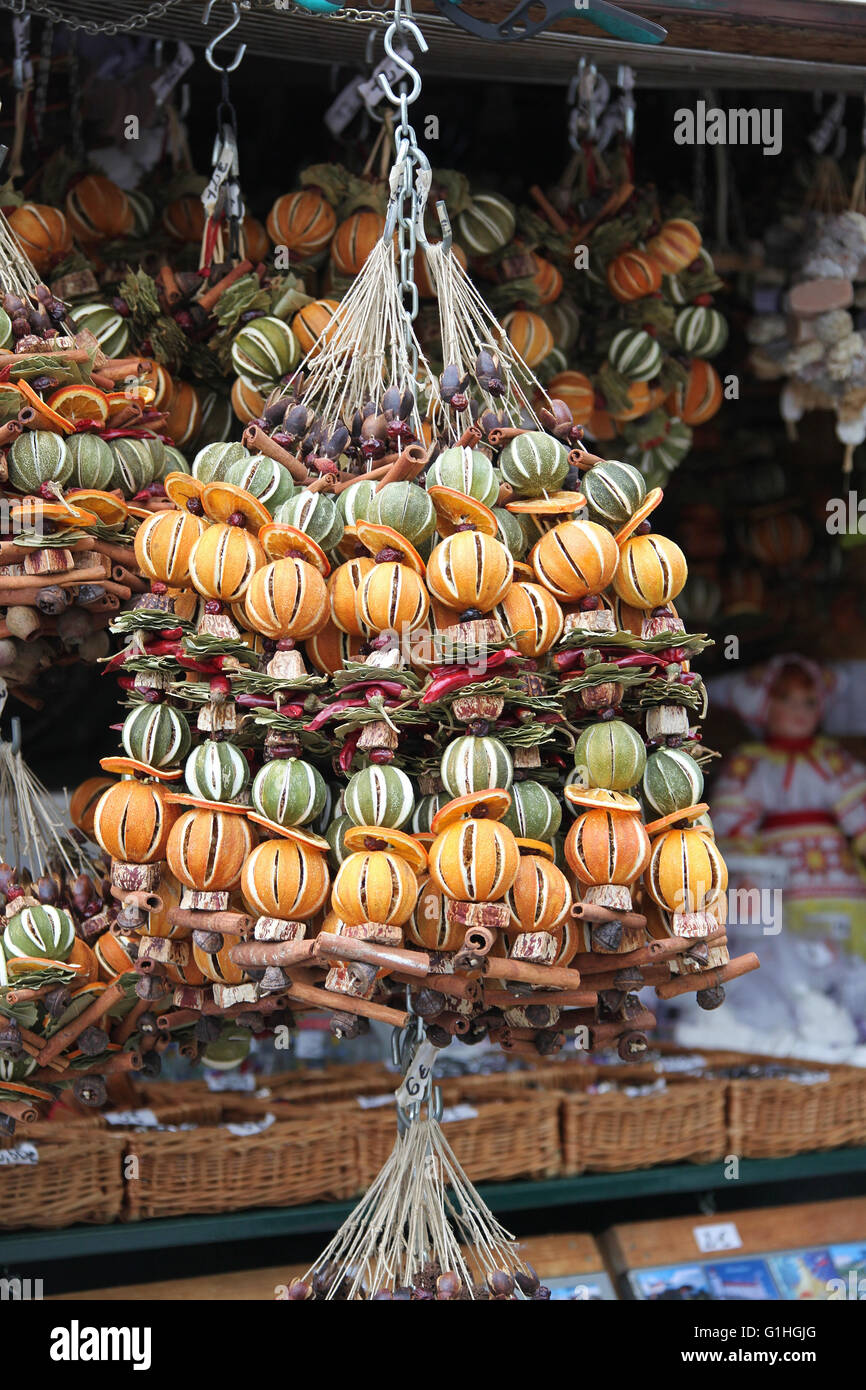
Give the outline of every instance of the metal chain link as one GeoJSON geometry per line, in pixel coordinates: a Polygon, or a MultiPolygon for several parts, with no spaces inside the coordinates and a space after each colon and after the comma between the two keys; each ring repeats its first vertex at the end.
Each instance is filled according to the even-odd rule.
{"type": "MultiPolygon", "coordinates": [[[[101,22],[77,17],[63,12],[45,0],[0,0],[0,8],[19,14],[26,12],[38,15],[75,31],[81,30],[91,36],[119,34],[145,28],[151,22],[161,18],[172,9],[188,0],[158,0],[142,12],[128,18],[101,22]]],[[[388,12],[380,10],[363,10],[347,7],[335,12],[315,16],[330,20],[340,20],[350,23],[374,23],[384,26],[390,22],[388,12]]],[[[295,4],[279,4],[274,0],[265,0],[265,4],[246,3],[243,8],[249,10],[271,10],[310,18],[310,12],[295,4]]]]}
{"type": "Polygon", "coordinates": [[[414,383],[417,374],[418,356],[412,325],[419,311],[419,297],[414,275],[414,262],[418,241],[427,242],[423,227],[423,217],[432,176],[429,160],[418,145],[417,136],[409,118],[409,105],[417,100],[422,88],[420,73],[404,55],[410,37],[423,53],[428,46],[420,30],[412,18],[411,0],[395,0],[393,16],[384,36],[384,50],[404,75],[397,80],[397,92],[384,72],[379,77],[379,82],[386,97],[399,113],[394,127],[395,160],[390,177],[390,194],[384,237],[387,242],[397,231],[399,274],[399,288],[404,310],[404,341],[414,383]],[[394,46],[396,42],[401,42],[402,50],[394,46]]]}

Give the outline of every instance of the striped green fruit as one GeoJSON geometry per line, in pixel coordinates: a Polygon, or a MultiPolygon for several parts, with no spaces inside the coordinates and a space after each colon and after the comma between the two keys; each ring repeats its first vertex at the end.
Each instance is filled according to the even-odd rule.
{"type": "Polygon", "coordinates": [[[64,910],[48,906],[26,907],[9,919],[2,939],[4,952],[7,958],[18,957],[30,957],[64,961],[69,956],[76,938],[72,917],[64,910]]]}
{"type": "Polygon", "coordinates": [[[154,481],[162,481],[170,472],[178,472],[187,474],[191,472],[190,466],[181,450],[174,445],[166,444],[164,448],[164,456],[161,468],[155,473],[154,481]]]}
{"type": "Polygon", "coordinates": [[[514,207],[508,200],[497,194],[483,193],[472,198],[469,206],[458,215],[457,226],[459,240],[469,255],[486,256],[507,245],[514,235],[516,220],[514,207]]]}
{"type": "Polygon", "coordinates": [[[510,552],[514,560],[522,560],[526,552],[528,543],[526,533],[518,515],[503,508],[496,507],[492,509],[497,522],[497,538],[510,552]]]}
{"type": "Polygon", "coordinates": [[[0,307],[0,349],[4,349],[11,344],[13,335],[11,320],[7,312],[0,307]]]}
{"type": "Polygon", "coordinates": [[[355,524],[359,521],[371,520],[370,512],[373,505],[376,483],[365,479],[360,480],[343,489],[338,495],[336,504],[337,510],[346,526],[355,524]]]}
{"type": "Polygon", "coordinates": [[[191,795],[208,801],[235,802],[249,782],[249,764],[243,753],[236,745],[227,741],[206,740],[190,753],[185,765],[185,783],[191,795]]]}
{"type": "Polygon", "coordinates": [[[646,483],[639,471],[631,465],[618,460],[608,460],[596,465],[583,474],[580,486],[587,499],[592,520],[620,526],[631,518],[643,502],[646,494],[646,483]]]}
{"type": "Polygon", "coordinates": [[[132,709],[125,719],[121,735],[122,744],[127,756],[154,768],[160,769],[173,767],[190,752],[191,734],[185,715],[165,702],[156,705],[142,704],[132,709]]]}
{"type": "Polygon", "coordinates": [[[339,544],[344,532],[343,520],[333,499],[323,493],[313,493],[304,490],[283,503],[274,511],[274,518],[278,523],[291,525],[307,534],[326,551],[330,551],[339,544]]]}
{"type": "Polygon", "coordinates": [[[250,1030],[242,1028],[232,1023],[228,1023],[223,1026],[223,1031],[215,1041],[208,1043],[201,1055],[201,1060],[205,1067],[222,1071],[228,1071],[242,1064],[249,1055],[252,1035],[250,1030]]]}
{"type": "Polygon", "coordinates": [[[319,771],[312,765],[299,758],[274,759],[265,764],[255,777],[251,794],[254,807],[263,816],[275,823],[284,826],[303,826],[319,815],[325,804],[327,796],[327,787],[319,771]]]}
{"type": "Polygon", "coordinates": [[[0,1086],[22,1082],[35,1071],[38,1065],[37,1058],[26,1055],[16,1058],[0,1057],[0,1086]]]}
{"type": "Polygon", "coordinates": [[[225,473],[224,481],[228,484],[242,488],[255,497],[273,514],[278,506],[291,498],[296,490],[290,472],[277,461],[261,455],[244,460],[238,460],[229,465],[225,473]]]}
{"type": "Polygon", "coordinates": [[[101,303],[83,303],[70,310],[70,315],[76,328],[87,331],[93,335],[106,357],[113,358],[122,356],[129,346],[131,339],[129,322],[112,307],[101,303]]]}
{"type": "Polygon", "coordinates": [[[350,817],[344,813],[332,819],[324,832],[325,837],[331,847],[328,856],[332,871],[336,872],[349,853],[345,846],[344,841],[345,834],[354,824],[350,817]]]}
{"type": "Polygon", "coordinates": [[[8,454],[8,480],[13,487],[22,493],[37,493],[42,484],[53,481],[64,486],[72,475],[73,462],[65,441],[60,435],[47,430],[26,430],[14,441],[8,454]]]}
{"type": "Polygon", "coordinates": [[[126,497],[132,497],[154,480],[155,464],[154,454],[147,439],[139,438],[121,438],[110,441],[110,445],[114,458],[114,471],[112,479],[112,486],[120,488],[126,497]]]}
{"type": "Polygon", "coordinates": [[[648,756],[643,777],[643,789],[647,802],[659,816],[665,816],[700,802],[704,784],[703,774],[698,764],[687,752],[676,748],[663,748],[652,753],[648,756]]]}
{"type": "Polygon", "coordinates": [[[576,343],[580,326],[580,318],[576,305],[561,295],[555,302],[539,307],[537,311],[550,328],[557,348],[566,352],[576,343]]]}
{"type": "Polygon", "coordinates": [[[608,359],[612,367],[629,381],[649,381],[657,375],[661,368],[663,360],[663,351],[656,339],[642,329],[623,329],[615,335],[608,348],[608,359]]]}
{"type": "Polygon", "coordinates": [[[674,323],[674,335],[678,343],[689,355],[707,358],[714,356],[724,347],[728,336],[728,327],[723,315],[711,307],[694,306],[681,310],[674,323]]]}
{"type": "Polygon", "coordinates": [[[86,433],[72,434],[66,441],[67,448],[72,459],[71,485],[77,488],[104,490],[111,485],[115,469],[115,458],[108,443],[97,435],[86,433]]]}
{"type": "Polygon", "coordinates": [[[536,497],[558,490],[568,471],[568,456],[564,445],[553,436],[540,431],[528,431],[510,440],[500,456],[499,468],[504,481],[512,487],[519,496],[536,497]]]}
{"type": "Polygon", "coordinates": [[[276,317],[264,316],[245,325],[236,335],[231,348],[232,366],[237,374],[261,385],[270,385],[277,382],[295,367],[300,357],[299,345],[288,324],[276,317]]]}
{"type": "Polygon", "coordinates": [[[198,445],[203,446],[208,443],[225,441],[234,428],[235,418],[230,397],[212,390],[204,394],[201,403],[201,422],[195,438],[198,445]]]}
{"type": "Polygon", "coordinates": [[[580,735],[574,753],[576,766],[585,766],[590,786],[617,791],[623,791],[635,786],[640,780],[646,764],[646,752],[643,739],[630,725],[621,720],[608,720],[593,724],[580,735]]]}
{"type": "Polygon", "coordinates": [[[250,462],[254,458],[240,441],[218,441],[205,446],[197,452],[192,464],[191,474],[204,484],[214,481],[224,481],[229,467],[239,461],[250,462]]]}
{"type": "Polygon", "coordinates": [[[146,435],[144,441],[147,445],[150,452],[153,468],[151,481],[163,475],[165,470],[166,454],[166,447],[161,438],[156,434],[151,432],[146,435]]]}
{"type": "Polygon", "coordinates": [[[427,472],[427,484],[445,486],[472,497],[491,508],[497,499],[499,490],[492,464],[486,455],[480,451],[464,446],[453,446],[440,453],[427,472]]]}
{"type": "Polygon", "coordinates": [[[412,813],[415,797],[413,785],[406,773],[392,765],[372,765],[353,774],[343,794],[343,802],[345,811],[356,825],[380,826],[398,829],[407,821],[412,813]]]}
{"type": "MultiPolygon", "coordinates": [[[[678,306],[685,306],[690,304],[695,297],[694,282],[695,278],[689,266],[683,271],[663,277],[663,286],[664,296],[674,304],[678,306]]],[[[715,273],[712,257],[705,248],[701,247],[696,258],[703,263],[704,272],[715,273]]]]}
{"type": "Polygon", "coordinates": [[[446,748],[441,760],[440,775],[446,791],[453,797],[493,788],[510,789],[513,778],[513,765],[511,756],[504,744],[496,737],[465,735],[454,739],[446,748]]]}
{"type": "Polygon", "coordinates": [[[415,546],[432,535],[436,526],[436,513],[431,499],[423,488],[410,481],[399,481],[387,484],[378,492],[374,492],[368,516],[370,521],[391,527],[415,546]]]}
{"type": "Polygon", "coordinates": [[[561,824],[562,812],[557,798],[541,783],[528,780],[514,783],[511,788],[512,804],[502,819],[502,823],[510,828],[516,836],[539,841],[550,842],[561,824]]]}
{"type": "Polygon", "coordinates": [[[438,811],[450,799],[448,794],[443,791],[422,796],[413,812],[411,822],[411,832],[415,834],[430,832],[432,820],[438,811]]]}
{"type": "Polygon", "coordinates": [[[129,234],[134,239],[144,237],[150,230],[154,215],[154,205],[150,198],[139,190],[130,192],[126,191],[126,195],[130,209],[133,215],[133,226],[129,234]]]}

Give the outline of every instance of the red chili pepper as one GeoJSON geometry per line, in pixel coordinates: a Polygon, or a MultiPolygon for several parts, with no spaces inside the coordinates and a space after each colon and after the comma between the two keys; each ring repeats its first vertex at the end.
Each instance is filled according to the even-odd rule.
{"type": "Polygon", "coordinates": [[[617,659],[614,664],[620,668],[637,667],[665,666],[669,663],[654,654],[642,652],[636,652],[617,659]]]}
{"type": "Polygon", "coordinates": [[[361,729],[359,728],[350,733],[346,739],[340,751],[338,759],[338,764],[341,771],[347,773],[349,772],[354,755],[361,733],[361,729]]]}
{"type": "Polygon", "coordinates": [[[162,640],[169,641],[179,641],[183,635],[183,629],[179,627],[162,629],[159,635],[162,640]]]}
{"type": "Polygon", "coordinates": [[[562,672],[568,671],[578,667],[582,667],[584,659],[582,651],[572,650],[568,650],[554,654],[554,664],[557,669],[562,672]]]}
{"type": "Polygon", "coordinates": [[[300,718],[304,712],[303,704],[295,703],[280,706],[280,713],[292,718],[300,718]]]}
{"type": "Polygon", "coordinates": [[[165,655],[175,657],[179,659],[183,653],[183,649],[181,643],[177,641],[156,641],[146,644],[146,654],[149,656],[161,656],[165,655]]]}
{"type": "Polygon", "coordinates": [[[383,693],[395,698],[401,698],[407,694],[407,688],[399,682],[387,680],[361,680],[341,686],[341,695],[347,695],[352,692],[363,691],[370,693],[383,693]]]}
{"type": "Polygon", "coordinates": [[[271,697],[247,693],[238,694],[235,701],[236,705],[243,709],[264,708],[275,710],[277,707],[275,699],[271,697]]]}
{"type": "Polygon", "coordinates": [[[125,663],[127,651],[123,650],[115,655],[103,668],[103,675],[115,672],[122,669],[125,663]]]}
{"type": "Polygon", "coordinates": [[[210,675],[217,673],[221,670],[223,657],[216,657],[206,661],[196,660],[184,654],[178,654],[177,659],[178,663],[183,669],[210,675]]]}
{"type": "Polygon", "coordinates": [[[483,681],[488,671],[500,667],[521,654],[516,649],[506,648],[489,655],[484,666],[471,667],[467,665],[435,668],[435,673],[431,682],[421,697],[420,704],[429,704],[466,685],[483,681]]]}
{"type": "Polygon", "coordinates": [[[120,687],[125,690],[133,690],[135,687],[135,677],[122,675],[117,678],[117,682],[120,687]]]}
{"type": "Polygon", "coordinates": [[[303,726],[305,731],[315,731],[321,728],[333,717],[349,709],[366,708],[367,701],[357,699],[340,699],[324,707],[318,712],[310,722],[303,726]]]}

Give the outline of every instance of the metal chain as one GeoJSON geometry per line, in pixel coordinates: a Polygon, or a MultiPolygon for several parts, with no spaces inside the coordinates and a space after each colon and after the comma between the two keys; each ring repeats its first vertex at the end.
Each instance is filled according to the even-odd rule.
{"type": "Polygon", "coordinates": [[[422,87],[420,74],[405,55],[409,38],[413,39],[421,52],[426,52],[428,46],[419,28],[412,19],[411,0],[395,0],[393,16],[384,36],[384,49],[395,65],[404,75],[398,79],[396,92],[385,72],[379,75],[379,82],[386,97],[398,112],[394,130],[395,160],[390,177],[390,197],[387,211],[384,238],[389,242],[396,228],[398,246],[399,288],[404,310],[404,341],[414,383],[417,374],[418,353],[412,325],[419,311],[419,296],[414,277],[414,260],[419,240],[425,244],[423,217],[432,176],[429,160],[418,145],[416,133],[409,119],[409,105],[417,100],[422,87]]]}
{"type": "MultiPolygon", "coordinates": [[[[72,30],[80,30],[92,36],[118,34],[144,28],[151,22],[160,18],[187,0],[158,0],[142,12],[128,18],[101,22],[76,17],[65,13],[43,0],[26,0],[26,6],[19,0],[0,0],[0,8],[21,14],[26,11],[63,25],[72,30]]],[[[335,12],[316,17],[347,22],[386,25],[389,21],[388,13],[380,10],[362,10],[348,7],[335,12]]],[[[293,4],[278,4],[273,0],[263,4],[251,4],[243,8],[263,10],[272,10],[309,17],[309,12],[293,4]]]]}

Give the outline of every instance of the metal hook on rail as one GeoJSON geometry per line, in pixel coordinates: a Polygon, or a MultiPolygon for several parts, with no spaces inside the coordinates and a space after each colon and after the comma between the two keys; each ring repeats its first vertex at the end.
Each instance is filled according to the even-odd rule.
{"type": "Polygon", "coordinates": [[[413,20],[403,17],[398,24],[393,22],[386,31],[383,42],[386,53],[413,84],[408,92],[401,94],[395,93],[386,74],[380,72],[379,83],[387,98],[396,106],[400,106],[403,98],[407,104],[415,101],[422,91],[422,81],[420,73],[394,46],[394,40],[398,33],[401,38],[409,34],[416,42],[420,51],[425,54],[428,50],[428,45],[420,29],[413,20]]]}
{"type": "MultiPolygon", "coordinates": [[[[236,0],[230,0],[232,11],[232,20],[222,31],[215,36],[207,46],[205,52],[206,60],[212,69],[224,75],[236,70],[240,64],[245,54],[247,45],[244,41],[239,45],[231,63],[225,66],[217,62],[214,56],[214,50],[219,43],[227,39],[240,23],[241,17],[239,7],[236,0]]],[[[208,25],[216,0],[207,0],[202,22],[205,27],[208,25]]]]}

